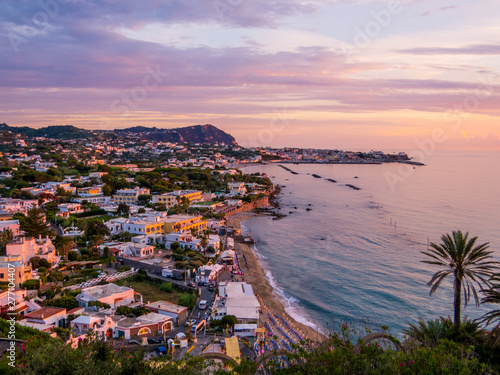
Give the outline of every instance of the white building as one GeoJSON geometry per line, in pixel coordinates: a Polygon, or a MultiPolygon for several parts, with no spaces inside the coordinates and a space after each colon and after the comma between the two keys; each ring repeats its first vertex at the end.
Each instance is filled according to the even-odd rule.
{"type": "Polygon", "coordinates": [[[245,195],[246,193],[246,188],[244,183],[242,182],[229,182],[228,184],[229,194],[233,196],[240,195],[245,195]]]}
{"type": "Polygon", "coordinates": [[[223,283],[219,283],[219,293],[214,304],[212,319],[221,319],[227,315],[235,316],[238,321],[234,328],[235,335],[242,336],[253,336],[256,328],[258,328],[260,313],[260,304],[253,292],[252,286],[244,282],[227,282],[223,283]]]}
{"type": "Polygon", "coordinates": [[[67,316],[66,308],[52,307],[44,307],[25,315],[27,322],[42,324],[47,326],[60,327],[65,327],[66,320],[67,316]]]}
{"type": "Polygon", "coordinates": [[[199,268],[197,271],[195,278],[195,282],[197,283],[202,282],[205,284],[216,280],[218,275],[223,271],[224,267],[224,266],[218,264],[211,266],[205,265],[199,268]]]}
{"type": "Polygon", "coordinates": [[[21,235],[20,226],[19,220],[8,220],[4,221],[0,221],[0,232],[8,229],[12,231],[14,237],[19,236],[21,235]]]}
{"type": "Polygon", "coordinates": [[[111,283],[109,284],[96,286],[82,289],[82,292],[76,298],[79,303],[79,306],[88,308],[89,301],[99,301],[107,304],[114,308],[131,304],[135,301],[135,293],[132,288],[119,286],[115,284],[111,283]]]}
{"type": "Polygon", "coordinates": [[[57,254],[56,250],[49,237],[47,236],[46,238],[18,237],[14,239],[6,245],[6,254],[15,256],[17,255],[21,255],[24,263],[27,263],[31,258],[36,256],[45,259],[51,263],[57,263],[60,258],[57,254]]]}
{"type": "Polygon", "coordinates": [[[174,232],[164,235],[164,241],[166,249],[170,249],[170,246],[175,242],[179,243],[182,248],[187,249],[196,250],[200,250],[200,240],[195,238],[189,233],[174,232]]]}
{"type": "Polygon", "coordinates": [[[126,189],[118,190],[114,196],[113,197],[113,201],[117,204],[121,203],[130,204],[136,204],[138,201],[138,197],[141,195],[148,195],[151,191],[147,188],[141,188],[137,187],[134,189],[126,189]]]}

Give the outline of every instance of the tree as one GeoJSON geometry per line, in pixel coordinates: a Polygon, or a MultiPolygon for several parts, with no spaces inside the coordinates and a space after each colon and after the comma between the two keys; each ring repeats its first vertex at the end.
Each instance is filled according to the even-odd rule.
{"type": "Polygon", "coordinates": [[[79,255],[78,252],[74,251],[70,251],[68,254],[67,259],[69,261],[77,261],[79,259],[79,255]]]}
{"type": "Polygon", "coordinates": [[[37,256],[33,257],[28,261],[31,263],[33,269],[37,269],[40,267],[44,267],[47,269],[51,267],[51,263],[46,260],[45,258],[41,258],[37,256]]]}
{"type": "MultiPolygon", "coordinates": [[[[490,281],[495,283],[488,289],[483,290],[484,296],[481,302],[484,303],[489,303],[500,304],[500,273],[493,276],[490,281]]],[[[484,316],[479,320],[487,325],[494,323],[499,322],[493,331],[497,331],[500,326],[500,309],[496,309],[489,312],[484,315],[484,316]]]]}
{"type": "Polygon", "coordinates": [[[91,239],[98,236],[103,237],[107,235],[109,235],[109,230],[105,224],[101,221],[97,220],[93,220],[89,222],[88,221],[85,236],[87,239],[91,239]]]}
{"type": "Polygon", "coordinates": [[[96,258],[100,256],[100,251],[99,246],[105,241],[103,240],[102,240],[101,236],[97,236],[93,238],[92,239],[89,244],[89,249],[92,257],[95,258],[96,258]]]}
{"type": "Polygon", "coordinates": [[[27,212],[27,216],[20,219],[20,229],[23,230],[28,237],[36,237],[40,236],[44,237],[51,234],[52,232],[50,229],[49,225],[45,220],[45,215],[42,210],[37,208],[33,208],[27,212]]]}
{"type": "Polygon", "coordinates": [[[200,245],[202,249],[202,251],[205,251],[209,241],[208,236],[204,235],[201,239],[200,241],[200,245]]]}
{"type": "Polygon", "coordinates": [[[234,327],[234,325],[238,322],[236,317],[233,315],[225,315],[221,320],[221,325],[228,327],[234,327]]]}
{"type": "Polygon", "coordinates": [[[40,288],[40,280],[36,279],[29,279],[31,280],[27,280],[21,285],[21,289],[25,289],[29,290],[38,289],[40,288]]]}
{"type": "Polygon", "coordinates": [[[113,189],[111,185],[106,184],[102,187],[102,191],[105,196],[109,196],[113,193],[113,189]]]}
{"type": "Polygon", "coordinates": [[[0,232],[0,254],[5,254],[6,250],[6,246],[8,242],[10,242],[13,238],[13,233],[11,229],[9,228],[5,228],[4,230],[0,232]]]}
{"type": "Polygon", "coordinates": [[[118,206],[117,210],[117,214],[121,215],[122,214],[127,215],[129,213],[130,209],[130,207],[125,203],[120,203],[118,206]]]}
{"type": "Polygon", "coordinates": [[[54,241],[54,244],[59,253],[65,255],[65,259],[68,260],[68,253],[76,247],[76,243],[74,241],[71,237],[66,237],[60,236],[58,235],[54,241]]]}
{"type": "Polygon", "coordinates": [[[433,259],[421,262],[442,267],[441,270],[435,273],[427,285],[431,287],[430,294],[434,293],[448,276],[452,276],[454,280],[454,325],[457,330],[460,328],[461,316],[462,293],[463,291],[465,306],[466,306],[472,294],[478,307],[480,301],[475,286],[490,285],[489,279],[493,271],[499,263],[492,260],[491,251],[487,251],[490,243],[484,243],[480,245],[475,245],[477,237],[469,238],[469,232],[464,234],[459,230],[453,231],[451,236],[448,234],[441,236],[442,244],[430,243],[431,249],[421,252],[433,259]]]}
{"type": "Polygon", "coordinates": [[[45,301],[45,306],[48,306],[65,308],[69,310],[76,308],[80,305],[74,296],[63,296],[61,297],[56,299],[50,300],[45,301]]]}

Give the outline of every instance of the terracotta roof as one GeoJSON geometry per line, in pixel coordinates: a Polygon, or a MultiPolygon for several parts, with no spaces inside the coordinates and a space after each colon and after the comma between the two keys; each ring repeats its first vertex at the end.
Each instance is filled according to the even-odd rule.
{"type": "Polygon", "coordinates": [[[64,311],[65,312],[66,312],[66,308],[53,307],[44,307],[44,308],[34,311],[26,315],[26,318],[40,319],[44,319],[52,316],[64,311]]]}

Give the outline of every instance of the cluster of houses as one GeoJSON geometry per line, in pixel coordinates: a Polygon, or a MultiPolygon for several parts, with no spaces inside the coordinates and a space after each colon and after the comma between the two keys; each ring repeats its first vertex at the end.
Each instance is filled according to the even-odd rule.
{"type": "Polygon", "coordinates": [[[0,222],[0,231],[8,229],[13,232],[13,239],[6,244],[5,255],[0,257],[0,282],[10,282],[13,274],[15,287],[19,288],[25,281],[39,278],[36,271],[32,269],[30,262],[30,258],[37,257],[47,260],[55,268],[60,260],[60,256],[58,255],[54,245],[49,237],[43,237],[39,236],[38,238],[24,236],[22,232],[19,228],[19,220],[12,220],[0,222]]]}
{"type": "Polygon", "coordinates": [[[388,154],[381,151],[376,151],[372,150],[368,152],[364,152],[324,149],[314,149],[292,148],[288,147],[282,148],[260,147],[250,148],[250,150],[266,155],[275,161],[309,162],[322,163],[336,162],[343,163],[363,163],[380,162],[403,161],[410,160],[407,154],[403,152],[388,154]]]}
{"type": "MultiPolygon", "coordinates": [[[[162,335],[178,326],[184,325],[188,318],[188,308],[165,301],[159,301],[143,303],[142,296],[131,288],[110,283],[105,285],[99,285],[82,289],[80,294],[76,298],[80,307],[69,310],[59,307],[42,307],[36,302],[36,298],[29,291],[19,290],[15,291],[16,305],[16,312],[18,316],[18,324],[55,335],[54,329],[69,327],[72,333],[72,340],[84,339],[90,330],[107,339],[135,339],[146,340],[150,337],[162,335]],[[119,306],[138,307],[145,307],[149,312],[137,317],[125,316],[116,313],[119,306]]],[[[13,299],[12,295],[6,290],[0,293],[0,307],[5,310],[13,299]]]]}

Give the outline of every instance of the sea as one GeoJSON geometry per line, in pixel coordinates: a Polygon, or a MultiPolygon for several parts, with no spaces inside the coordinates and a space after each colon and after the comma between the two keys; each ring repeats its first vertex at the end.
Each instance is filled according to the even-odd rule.
{"type": "MultiPolygon", "coordinates": [[[[404,329],[422,319],[426,320],[453,316],[452,280],[445,281],[431,297],[427,283],[439,268],[421,262],[427,258],[423,253],[431,242],[439,243],[443,234],[461,230],[478,237],[477,244],[489,242],[495,258],[500,262],[500,152],[465,152],[437,151],[430,155],[425,155],[424,166],[389,163],[377,165],[347,164],[282,164],[298,174],[293,174],[274,163],[242,168],[245,173],[261,172],[266,174],[281,187],[279,212],[288,216],[276,221],[269,217],[253,217],[242,222],[243,229],[255,239],[254,250],[276,294],[282,301],[287,312],[295,319],[325,333],[337,332],[342,324],[347,324],[359,333],[364,330],[381,331],[383,326],[388,326],[391,334],[402,338],[404,329]]],[[[462,315],[474,319],[499,306],[483,305],[477,307],[472,299],[462,315]]]]}

